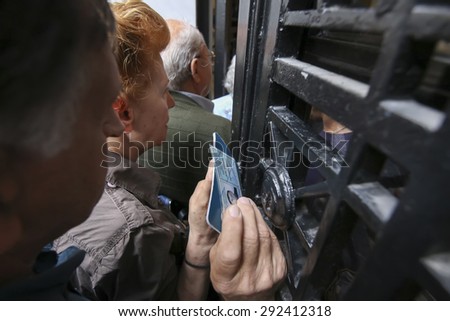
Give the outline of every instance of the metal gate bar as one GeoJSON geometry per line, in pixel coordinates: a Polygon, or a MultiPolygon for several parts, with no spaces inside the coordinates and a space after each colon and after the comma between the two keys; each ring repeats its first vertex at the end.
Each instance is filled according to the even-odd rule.
{"type": "Polygon", "coordinates": [[[445,83],[450,77],[450,5],[445,1],[434,1],[431,5],[412,0],[380,1],[374,6],[363,6],[372,1],[354,1],[359,7],[345,6],[346,1],[328,1],[249,0],[240,2],[236,75],[237,88],[243,88],[234,95],[234,139],[241,142],[263,142],[256,146],[261,160],[250,163],[246,160],[248,151],[244,146],[236,157],[240,159],[244,192],[260,203],[262,210],[269,203],[284,212],[269,216],[285,250],[289,268],[287,291],[282,292],[282,299],[348,299],[352,300],[405,299],[450,299],[450,137],[449,108],[450,88],[445,83]],[[337,152],[326,146],[310,125],[309,117],[311,105],[354,131],[344,163],[337,152]],[[288,167],[290,160],[298,152],[304,160],[311,154],[323,164],[318,170],[324,179],[323,183],[305,187],[306,166],[288,167]],[[309,201],[320,196],[323,200],[323,209],[318,218],[306,206],[309,201]],[[270,196],[273,178],[282,188],[283,197],[276,199],[270,196]],[[358,59],[358,53],[369,53],[371,57],[358,59]],[[292,142],[292,148],[278,148],[288,142],[292,142]],[[340,52],[326,53],[330,48],[340,52]]]}

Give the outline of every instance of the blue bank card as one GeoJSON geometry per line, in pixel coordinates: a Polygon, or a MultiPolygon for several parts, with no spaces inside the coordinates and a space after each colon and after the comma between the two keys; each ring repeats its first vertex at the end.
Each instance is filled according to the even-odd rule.
{"type": "Polygon", "coordinates": [[[242,196],[240,183],[237,165],[229,149],[219,134],[215,132],[213,135],[213,145],[210,146],[210,150],[214,163],[211,192],[206,219],[208,224],[215,230],[220,233],[222,228],[222,214],[228,206],[235,203],[238,198],[242,196]]]}

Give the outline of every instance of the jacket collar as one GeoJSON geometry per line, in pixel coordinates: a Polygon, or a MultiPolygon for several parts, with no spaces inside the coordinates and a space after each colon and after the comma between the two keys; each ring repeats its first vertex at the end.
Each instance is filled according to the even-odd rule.
{"type": "Polygon", "coordinates": [[[137,197],[141,202],[145,202],[152,208],[158,208],[158,202],[157,195],[158,195],[161,183],[161,179],[159,175],[151,169],[142,167],[135,162],[129,160],[116,153],[108,152],[108,172],[106,177],[106,181],[109,187],[114,187],[118,186],[125,189],[137,197]]]}
{"type": "Polygon", "coordinates": [[[207,98],[190,92],[180,91],[171,91],[171,94],[175,96],[183,96],[188,98],[193,101],[199,106],[203,109],[207,111],[212,113],[214,108],[214,104],[211,100],[207,98]]]}

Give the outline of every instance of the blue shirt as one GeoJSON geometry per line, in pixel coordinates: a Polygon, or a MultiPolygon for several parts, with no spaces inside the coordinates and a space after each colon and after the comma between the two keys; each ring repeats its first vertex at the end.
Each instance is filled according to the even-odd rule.
{"type": "Polygon", "coordinates": [[[232,95],[229,94],[218,98],[213,100],[214,106],[214,108],[213,113],[217,115],[228,119],[231,121],[232,119],[233,99],[232,95]]]}

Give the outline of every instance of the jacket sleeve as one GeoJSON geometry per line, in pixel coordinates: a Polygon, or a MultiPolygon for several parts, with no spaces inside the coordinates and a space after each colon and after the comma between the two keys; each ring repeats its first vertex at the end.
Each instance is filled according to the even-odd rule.
{"type": "Polygon", "coordinates": [[[140,227],[128,234],[128,237],[123,240],[123,253],[116,264],[116,268],[108,270],[108,260],[114,261],[117,260],[117,254],[113,248],[109,254],[103,258],[104,262],[103,261],[95,275],[93,285],[97,298],[107,300],[173,300],[177,299],[176,295],[177,283],[177,269],[175,256],[170,253],[170,249],[173,239],[173,233],[169,228],[155,224],[140,227]]]}

